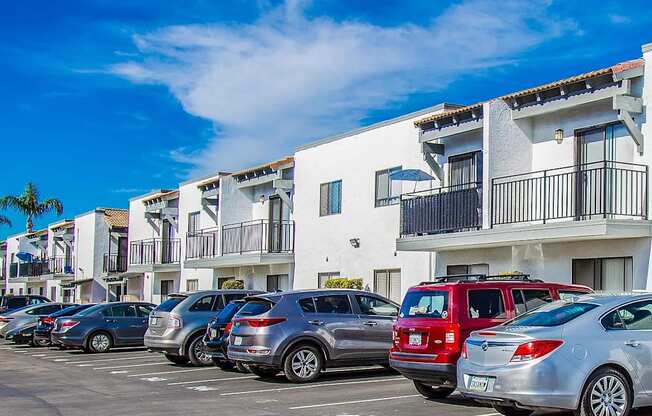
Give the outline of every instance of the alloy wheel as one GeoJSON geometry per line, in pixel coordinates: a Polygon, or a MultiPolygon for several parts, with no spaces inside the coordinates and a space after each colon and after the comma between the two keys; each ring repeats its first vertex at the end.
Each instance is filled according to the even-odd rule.
{"type": "Polygon", "coordinates": [[[599,379],[594,385],[591,392],[590,401],[592,411],[594,416],[620,416],[624,415],[627,408],[627,397],[626,388],[619,379],[611,375],[607,375],[599,379]]]}
{"type": "Polygon", "coordinates": [[[93,350],[99,352],[103,352],[109,349],[110,345],[110,341],[109,337],[105,334],[98,334],[94,336],[93,337],[91,341],[91,346],[93,350]]]}
{"type": "Polygon", "coordinates": [[[293,356],[291,365],[293,371],[298,377],[303,378],[309,378],[314,375],[317,370],[318,366],[318,359],[316,355],[311,351],[307,350],[300,350],[293,356]]]}
{"type": "Polygon", "coordinates": [[[212,357],[207,354],[204,349],[201,340],[194,343],[194,347],[193,352],[198,361],[199,361],[204,364],[211,364],[212,362],[212,357]]]}

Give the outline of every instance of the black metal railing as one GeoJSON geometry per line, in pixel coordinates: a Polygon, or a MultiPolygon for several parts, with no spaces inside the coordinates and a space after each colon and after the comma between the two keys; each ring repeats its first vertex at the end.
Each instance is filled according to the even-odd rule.
{"type": "Polygon", "coordinates": [[[635,218],[648,219],[648,166],[614,161],[601,161],[592,163],[501,177],[492,179],[491,210],[491,226],[527,222],[542,222],[567,219],[582,220],[601,218],[635,218]]]}
{"type": "Polygon", "coordinates": [[[48,259],[40,259],[36,258],[29,262],[21,263],[16,264],[17,275],[13,275],[14,271],[13,267],[10,267],[10,273],[11,277],[33,277],[50,274],[50,263],[48,259]]]}
{"type": "Polygon", "coordinates": [[[186,259],[191,259],[210,258],[219,256],[219,252],[220,232],[218,227],[211,228],[190,232],[187,234],[186,245],[186,259]]]}
{"type": "Polygon", "coordinates": [[[400,237],[452,232],[478,229],[482,227],[482,185],[478,182],[464,184],[445,187],[405,194],[401,196],[400,237]]]}
{"type": "Polygon", "coordinates": [[[9,277],[12,278],[16,278],[18,275],[18,263],[11,263],[9,267],[9,277]]]}
{"type": "Polygon", "coordinates": [[[117,273],[126,272],[127,268],[127,256],[123,254],[111,254],[105,253],[103,259],[103,273],[117,273]]]}
{"type": "Polygon", "coordinates": [[[49,263],[50,261],[49,267],[51,272],[55,274],[66,275],[70,275],[74,274],[74,260],[72,256],[67,257],[65,256],[55,256],[54,258],[50,258],[49,263]]]}
{"type": "Polygon", "coordinates": [[[147,239],[130,242],[129,259],[129,264],[134,265],[165,264],[172,264],[180,262],[180,239],[147,239]]]}
{"type": "Polygon", "coordinates": [[[221,255],[249,253],[253,252],[270,253],[290,253],[294,252],[294,221],[278,221],[257,220],[253,221],[224,225],[221,231],[221,255]]]}

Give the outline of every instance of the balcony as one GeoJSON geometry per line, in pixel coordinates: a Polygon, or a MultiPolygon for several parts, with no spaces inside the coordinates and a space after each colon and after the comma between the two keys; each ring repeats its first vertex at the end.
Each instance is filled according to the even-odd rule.
{"type": "Polygon", "coordinates": [[[54,258],[50,258],[49,263],[49,267],[51,274],[58,275],[73,276],[75,272],[74,265],[74,260],[72,257],[60,256],[55,256],[54,258]]]}
{"type": "Polygon", "coordinates": [[[129,250],[129,269],[135,271],[174,271],[180,269],[180,250],[181,246],[180,239],[146,239],[131,242],[129,250]]]}
{"type": "Polygon", "coordinates": [[[128,257],[123,254],[111,254],[105,253],[103,257],[103,273],[105,274],[122,273],[127,271],[128,265],[128,257]]]}
{"type": "Polygon", "coordinates": [[[44,279],[46,276],[51,274],[50,267],[50,263],[48,259],[34,259],[30,262],[20,263],[11,263],[9,267],[9,277],[13,279],[20,278],[20,279],[27,278],[35,278],[44,279]]]}
{"type": "Polygon", "coordinates": [[[241,265],[274,264],[293,262],[294,244],[294,221],[278,221],[257,220],[225,225],[221,229],[215,228],[207,229],[188,234],[186,242],[186,267],[224,267],[241,265]]]}
{"type": "Polygon", "coordinates": [[[440,189],[404,195],[401,202],[401,230],[397,246],[400,251],[437,251],[510,246],[532,243],[547,243],[603,239],[650,237],[652,228],[648,218],[648,166],[612,161],[601,161],[593,163],[494,178],[491,181],[491,193],[484,225],[482,221],[481,192],[479,185],[475,197],[469,196],[473,188],[462,190],[440,189]]]}

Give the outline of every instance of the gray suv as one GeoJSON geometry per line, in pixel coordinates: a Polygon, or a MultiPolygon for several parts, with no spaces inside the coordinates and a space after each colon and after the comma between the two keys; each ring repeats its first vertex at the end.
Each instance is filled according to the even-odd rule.
{"type": "Polygon", "coordinates": [[[228,355],[229,359],[246,363],[252,372],[261,377],[273,377],[282,370],[289,381],[296,382],[314,381],[326,367],[378,364],[388,366],[388,355],[392,342],[393,324],[398,314],[399,305],[379,295],[359,290],[324,289],[316,290],[266,294],[247,298],[247,303],[233,319],[233,326],[229,340],[228,355]]]}
{"type": "Polygon", "coordinates": [[[189,361],[195,365],[209,365],[213,364],[211,357],[205,353],[202,341],[208,322],[230,302],[250,295],[263,293],[259,291],[235,290],[213,290],[172,294],[154,310],[150,316],[148,329],[145,335],[144,344],[149,350],[163,353],[168,360],[177,364],[185,364],[189,361]]]}

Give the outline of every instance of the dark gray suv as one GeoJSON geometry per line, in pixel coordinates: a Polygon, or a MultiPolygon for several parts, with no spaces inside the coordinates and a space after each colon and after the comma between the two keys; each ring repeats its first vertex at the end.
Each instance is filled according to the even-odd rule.
{"type": "Polygon", "coordinates": [[[398,314],[399,305],[379,295],[359,290],[324,289],[316,290],[266,294],[247,298],[247,303],[234,318],[228,348],[229,359],[246,363],[253,373],[261,377],[272,377],[282,370],[291,382],[307,382],[316,379],[325,367],[378,364],[388,366],[388,355],[392,342],[393,324],[398,314]]]}
{"type": "Polygon", "coordinates": [[[149,350],[163,353],[169,361],[179,364],[184,364],[189,361],[195,365],[213,365],[211,356],[205,353],[202,339],[209,321],[221,311],[228,302],[263,292],[248,290],[211,290],[188,293],[172,294],[153,311],[150,317],[148,330],[145,335],[144,343],[149,350]]]}

